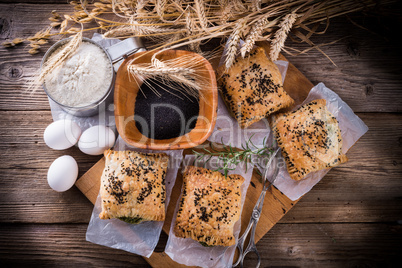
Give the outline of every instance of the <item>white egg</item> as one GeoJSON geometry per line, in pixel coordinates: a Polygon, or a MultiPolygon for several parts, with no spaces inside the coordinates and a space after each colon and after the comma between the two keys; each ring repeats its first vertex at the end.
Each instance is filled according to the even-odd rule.
{"type": "Polygon", "coordinates": [[[78,176],[78,167],[77,163],[74,158],[68,155],[65,155],[58,158],[53,162],[49,168],[47,176],[48,183],[51,188],[56,191],[61,192],[66,191],[71,188],[74,184],[78,176]]]}
{"type": "Polygon", "coordinates": [[[115,141],[115,135],[112,129],[103,125],[93,126],[93,127],[89,128],[83,132],[79,140],[78,145],[79,149],[84,153],[90,155],[98,155],[103,154],[104,151],[110,148],[114,145],[115,141]]]}
{"type": "Polygon", "coordinates": [[[81,130],[79,126],[74,121],[68,120],[59,120],[52,123],[45,129],[44,134],[44,140],[47,145],[51,148],[57,150],[63,150],[71,147],[76,144],[81,134],[81,130]]]}

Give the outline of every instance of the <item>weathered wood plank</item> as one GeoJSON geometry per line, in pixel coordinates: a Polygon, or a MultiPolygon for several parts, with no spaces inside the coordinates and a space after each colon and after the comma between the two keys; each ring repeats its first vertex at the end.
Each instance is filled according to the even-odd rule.
{"type": "MultiPolygon", "coordinates": [[[[401,263],[399,242],[402,237],[402,230],[400,225],[388,224],[277,224],[257,245],[258,249],[262,254],[262,266],[279,267],[340,267],[344,266],[361,267],[385,267],[389,266],[398,267],[401,263]]],[[[101,246],[85,241],[86,224],[52,225],[18,224],[0,224],[0,264],[8,266],[25,266],[29,265],[53,267],[78,266],[113,267],[127,266],[134,267],[147,267],[145,260],[134,254],[101,246]]],[[[246,267],[253,267],[254,256],[250,253],[246,260],[246,267]]],[[[158,246],[158,250],[163,250],[166,242],[166,236],[161,237],[162,242],[158,246]]]]}
{"type": "MultiPolygon", "coordinates": [[[[277,224],[257,245],[258,249],[262,251],[262,265],[268,265],[271,267],[331,267],[400,267],[401,261],[399,257],[401,252],[400,246],[397,246],[401,240],[402,230],[400,225],[394,224],[346,224],[277,224]]],[[[245,267],[254,267],[254,265],[248,265],[245,267]]],[[[251,253],[249,260],[253,258],[251,253]]]]}
{"type": "MultiPolygon", "coordinates": [[[[368,181],[359,183],[359,177],[350,177],[343,173],[337,173],[334,169],[318,184],[282,219],[280,223],[359,222],[394,222],[400,220],[402,213],[400,176],[388,177],[386,184],[381,177],[376,179],[372,176],[368,181]]],[[[65,222],[82,223],[88,223],[91,215],[93,206],[76,187],[64,193],[53,192],[48,185],[46,178],[47,170],[35,170],[26,169],[17,171],[4,170],[8,175],[1,178],[0,185],[0,222],[14,222],[61,223],[65,222]]]]}
{"type": "MultiPolygon", "coordinates": [[[[41,88],[33,92],[27,92],[29,79],[35,74],[40,66],[41,60],[48,47],[65,36],[58,36],[53,38],[51,42],[42,46],[39,53],[35,55],[28,54],[29,47],[27,42],[12,48],[5,48],[0,45],[0,85],[1,91],[0,96],[0,110],[49,110],[49,107],[46,95],[41,88]]],[[[49,18],[52,10],[57,10],[61,14],[65,13],[68,14],[73,11],[72,7],[64,1],[52,1],[57,3],[55,4],[48,3],[44,4],[0,4],[0,41],[2,42],[7,39],[13,39],[17,37],[26,38],[35,34],[36,32],[49,26],[49,18]]],[[[93,33],[85,33],[84,36],[91,37],[93,33]]],[[[53,29],[51,33],[56,33],[58,29],[53,29]]]]}
{"type": "Polygon", "coordinates": [[[77,225],[20,225],[1,225],[0,252],[0,262],[3,267],[18,266],[23,267],[28,265],[54,267],[87,267],[91,266],[96,267],[149,267],[144,259],[140,256],[123,251],[97,245],[86,241],[85,236],[87,225],[83,224],[77,225]]]}
{"type": "MultiPolygon", "coordinates": [[[[94,164],[100,157],[87,156],[82,153],[75,147],[62,151],[55,151],[47,147],[43,140],[43,132],[48,124],[52,122],[50,112],[32,111],[28,112],[20,111],[0,111],[0,125],[3,126],[0,130],[0,148],[6,149],[0,156],[0,168],[48,168],[52,159],[64,154],[70,154],[77,158],[80,163],[90,163],[94,164]],[[30,154],[26,152],[36,152],[34,157],[30,154]]],[[[401,150],[402,138],[402,117],[398,114],[384,113],[386,114],[368,113],[358,114],[368,126],[369,130],[348,153],[350,161],[340,168],[354,169],[358,172],[363,172],[367,171],[374,176],[377,171],[377,175],[396,172],[400,172],[400,161],[402,154],[401,150]],[[381,159],[382,163],[377,162],[381,159]]]]}
{"type": "MultiPolygon", "coordinates": [[[[343,18],[336,18],[325,35],[313,37],[313,41],[318,44],[327,43],[343,38],[336,43],[320,48],[338,65],[335,66],[317,50],[311,50],[307,54],[295,56],[286,55],[289,60],[314,84],[322,82],[339,94],[356,112],[400,112],[402,103],[401,78],[402,67],[395,59],[401,58],[402,54],[399,48],[399,42],[393,39],[387,40],[365,31],[343,18]]],[[[31,96],[26,94],[26,80],[33,75],[39,66],[41,58],[49,45],[44,45],[41,53],[32,56],[27,53],[27,49],[22,46],[10,49],[0,47],[0,110],[49,110],[45,94],[40,89],[31,96]]],[[[0,4],[0,17],[3,21],[3,32],[0,36],[0,40],[11,39],[18,36],[27,37],[47,26],[49,14],[52,9],[67,11],[72,10],[68,4],[62,5],[0,4]],[[24,20],[16,19],[23,16],[24,20]]],[[[302,50],[309,47],[293,42],[289,39],[286,46],[302,50]]],[[[90,33],[85,33],[90,37],[90,33]]]]}
{"type": "MultiPolygon", "coordinates": [[[[91,244],[85,241],[85,233],[93,206],[76,187],[64,193],[56,193],[49,188],[46,181],[47,168],[56,157],[65,154],[72,154],[80,164],[80,176],[101,157],[90,157],[83,154],[76,148],[58,152],[47,148],[42,139],[43,130],[52,121],[46,96],[40,89],[31,95],[27,94],[25,81],[33,74],[49,44],[44,46],[40,54],[31,56],[27,53],[28,48],[20,47],[9,50],[0,47],[0,168],[0,266],[82,266],[111,267],[122,266],[147,267],[146,261],[136,255],[91,244]]],[[[402,215],[401,192],[402,127],[400,114],[361,113],[361,117],[371,129],[348,154],[350,161],[344,165],[334,169],[287,214],[257,245],[263,259],[262,265],[277,266],[337,267],[346,266],[401,266],[400,255],[401,228],[399,224],[389,224],[400,221],[402,215]]],[[[330,42],[348,36],[335,44],[321,48],[337,64],[336,68],[320,53],[313,50],[304,55],[286,57],[314,83],[323,82],[337,93],[357,112],[401,112],[402,94],[400,90],[402,67],[396,59],[400,59],[402,51],[395,35],[387,35],[388,42],[382,37],[362,30],[344,19],[334,19],[325,35],[312,37],[316,44],[330,42]]],[[[71,10],[70,6],[61,0],[49,2],[24,0],[32,4],[16,4],[6,0],[2,0],[0,6],[0,41],[21,36],[26,37],[48,25],[47,17],[52,9],[71,10]]],[[[163,251],[167,236],[163,233],[156,251],[163,251]]],[[[302,49],[307,47],[288,40],[287,46],[302,49]]],[[[399,29],[397,24],[390,29],[399,29]]]]}
{"type": "MultiPolygon", "coordinates": [[[[302,199],[281,221],[286,223],[315,222],[388,222],[400,220],[402,214],[401,196],[402,190],[402,183],[400,179],[402,172],[402,149],[401,142],[402,132],[401,115],[395,114],[377,114],[368,113],[360,115],[371,130],[348,152],[349,162],[330,171],[328,175],[306,195],[302,199]]],[[[0,222],[26,222],[51,223],[74,222],[84,223],[88,222],[92,209],[90,202],[74,186],[70,191],[63,193],[56,193],[49,188],[46,179],[47,169],[55,158],[64,154],[71,154],[79,161],[80,175],[86,172],[100,157],[89,157],[81,153],[77,148],[61,151],[55,151],[48,148],[44,143],[42,137],[43,130],[51,120],[50,113],[34,112],[9,112],[1,111],[0,116],[0,146],[3,150],[0,156],[0,167],[2,171],[0,182],[0,222]]]]}

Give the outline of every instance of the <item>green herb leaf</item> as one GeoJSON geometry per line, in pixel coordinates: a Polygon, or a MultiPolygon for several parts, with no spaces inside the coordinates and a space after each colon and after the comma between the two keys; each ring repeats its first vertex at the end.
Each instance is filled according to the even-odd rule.
{"type": "Polygon", "coordinates": [[[223,139],[221,139],[222,143],[222,148],[223,149],[219,150],[210,143],[210,150],[206,148],[203,148],[203,152],[192,151],[197,156],[196,160],[204,160],[204,167],[214,156],[218,158],[221,165],[214,171],[220,171],[227,177],[229,171],[235,170],[237,165],[243,162],[246,166],[246,172],[248,168],[248,164],[254,156],[262,158],[271,155],[273,151],[272,148],[268,148],[265,144],[267,137],[265,137],[263,141],[264,147],[259,149],[251,140],[254,134],[242,145],[243,150],[240,150],[230,145],[232,144],[226,145],[223,143],[223,139]]]}
{"type": "Polygon", "coordinates": [[[203,242],[199,242],[202,246],[207,247],[213,247],[213,245],[208,245],[207,243],[203,242]]]}
{"type": "Polygon", "coordinates": [[[143,220],[142,218],[138,217],[119,217],[118,219],[128,223],[131,224],[138,224],[142,222],[143,220]]]}

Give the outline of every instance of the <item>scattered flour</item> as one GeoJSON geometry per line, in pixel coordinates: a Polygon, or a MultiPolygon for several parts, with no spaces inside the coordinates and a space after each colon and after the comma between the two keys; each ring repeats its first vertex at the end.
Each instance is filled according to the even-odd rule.
{"type": "MultiPolygon", "coordinates": [[[[109,59],[103,50],[97,46],[89,42],[83,41],[76,53],[72,56],[61,66],[57,68],[46,77],[45,84],[47,92],[53,99],[61,104],[72,107],[82,107],[93,103],[99,100],[105,95],[108,90],[113,77],[113,71],[109,59]]],[[[60,51],[64,47],[62,46],[53,53],[60,51]]]]}

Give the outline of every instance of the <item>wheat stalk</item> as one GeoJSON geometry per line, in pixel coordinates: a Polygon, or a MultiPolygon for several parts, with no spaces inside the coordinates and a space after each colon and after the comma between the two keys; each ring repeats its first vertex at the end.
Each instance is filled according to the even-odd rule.
{"type": "Polygon", "coordinates": [[[165,81],[167,80],[174,81],[182,83],[186,85],[190,88],[188,93],[193,96],[200,88],[199,84],[194,82],[197,75],[195,72],[195,69],[185,66],[186,67],[177,67],[177,62],[182,62],[183,58],[178,59],[174,61],[172,60],[163,62],[156,58],[157,53],[152,56],[151,63],[147,64],[137,64],[133,63],[135,59],[131,60],[127,65],[127,69],[130,74],[141,77],[143,81],[147,77],[159,78],[165,81]]]}
{"type": "MultiPolygon", "coordinates": [[[[378,5],[377,1],[367,0],[298,0],[292,1],[284,0],[147,0],[78,0],[70,2],[74,13],[66,14],[60,14],[53,10],[49,18],[49,24],[54,27],[60,27],[59,32],[52,34],[48,33],[45,38],[27,39],[33,46],[29,53],[37,53],[40,46],[38,39],[47,41],[52,35],[74,35],[77,31],[75,23],[87,24],[95,21],[99,26],[82,30],[84,31],[103,30],[105,37],[116,37],[123,38],[135,36],[143,37],[154,42],[154,46],[160,49],[176,47],[186,45],[198,52],[200,41],[205,42],[213,38],[232,37],[236,36],[236,30],[240,20],[245,19],[248,25],[253,26],[250,31],[245,26],[241,34],[247,36],[245,46],[240,50],[243,57],[256,40],[263,40],[272,39],[271,59],[276,59],[283,48],[286,39],[292,27],[300,29],[308,33],[295,35],[300,40],[311,45],[309,38],[317,32],[307,27],[312,24],[324,22],[332,18],[378,5]],[[269,27],[265,26],[266,31],[257,28],[257,24],[264,18],[270,18],[269,27]],[[193,12],[189,19],[187,15],[189,11],[193,12]],[[193,24],[189,25],[190,19],[193,24]]],[[[229,67],[233,61],[238,48],[232,45],[227,63],[229,67]]],[[[396,0],[384,0],[379,4],[383,5],[394,3],[396,0]]],[[[4,46],[13,47],[12,42],[5,42],[4,46]]]]}
{"type": "Polygon", "coordinates": [[[103,36],[105,38],[114,38],[136,36],[143,36],[150,35],[164,30],[157,27],[156,27],[140,25],[132,16],[130,19],[130,24],[128,25],[119,26],[104,33],[103,36]]]}
{"type": "Polygon", "coordinates": [[[264,29],[268,23],[268,20],[264,17],[263,17],[254,24],[246,38],[245,42],[241,48],[240,51],[243,58],[245,57],[246,53],[250,52],[252,49],[256,41],[261,35],[264,30],[264,29]]]}
{"type": "Polygon", "coordinates": [[[195,8],[197,15],[198,16],[201,27],[204,31],[207,31],[208,25],[208,23],[206,15],[205,8],[204,4],[205,4],[203,0],[194,0],[195,8]]]}
{"type": "Polygon", "coordinates": [[[158,15],[160,20],[165,22],[166,20],[164,19],[164,15],[166,7],[167,0],[156,0],[155,7],[156,12],[158,15]]]}
{"type": "Polygon", "coordinates": [[[57,53],[52,54],[44,64],[40,71],[39,75],[36,77],[29,87],[29,89],[33,89],[40,84],[44,83],[46,76],[50,73],[56,68],[62,65],[66,59],[73,55],[82,42],[82,30],[81,32],[76,33],[67,44],[63,46],[63,48],[57,53]]]}
{"type": "Polygon", "coordinates": [[[232,0],[231,3],[231,5],[233,5],[234,10],[240,12],[245,12],[249,9],[248,8],[244,6],[243,2],[240,0],[232,0]]]}
{"type": "Polygon", "coordinates": [[[261,8],[261,0],[252,0],[252,8],[251,6],[252,11],[259,11],[261,8]]]}
{"type": "Polygon", "coordinates": [[[142,16],[142,15],[147,13],[147,10],[146,12],[145,8],[147,5],[149,1],[150,0],[137,0],[137,3],[135,9],[136,7],[135,12],[136,10],[135,15],[138,17],[142,16]]]}
{"type": "MultiPolygon", "coordinates": [[[[189,10],[186,14],[186,18],[187,34],[190,38],[189,37],[190,42],[192,40],[191,36],[196,32],[196,25],[193,18],[192,19],[191,14],[189,10]]],[[[190,51],[191,50],[200,53],[201,51],[200,46],[200,42],[193,42],[189,44],[190,51]]]]}
{"type": "Polygon", "coordinates": [[[204,87],[208,88],[208,84],[209,82],[203,72],[203,66],[205,59],[196,54],[183,55],[172,59],[161,61],[158,57],[159,54],[163,53],[163,50],[152,55],[150,63],[135,63],[136,58],[128,62],[127,69],[130,74],[137,77],[142,81],[146,81],[147,78],[152,78],[158,80],[163,84],[168,85],[174,82],[182,84],[186,86],[186,88],[182,89],[175,87],[178,90],[186,90],[181,92],[186,96],[190,96],[198,98],[204,98],[201,88],[204,87]]]}
{"type": "Polygon", "coordinates": [[[174,67],[156,67],[152,66],[148,67],[143,67],[135,65],[131,65],[127,67],[131,74],[136,75],[147,75],[152,76],[159,75],[163,76],[167,75],[176,74],[184,75],[189,74],[194,72],[195,71],[188,68],[174,67]]]}
{"type": "Polygon", "coordinates": [[[276,31],[274,38],[271,43],[270,57],[272,61],[273,61],[277,60],[280,52],[284,46],[285,41],[287,38],[288,34],[292,27],[298,16],[295,12],[292,12],[284,17],[284,18],[279,25],[280,28],[276,31]]]}
{"type": "Polygon", "coordinates": [[[230,18],[232,16],[231,7],[227,2],[226,0],[223,6],[222,4],[222,8],[219,13],[220,17],[220,23],[225,25],[230,18]]]}
{"type": "Polygon", "coordinates": [[[240,39],[246,25],[246,20],[243,18],[237,22],[233,31],[229,38],[226,55],[225,63],[226,69],[230,68],[234,62],[237,54],[238,46],[240,39]]]}

